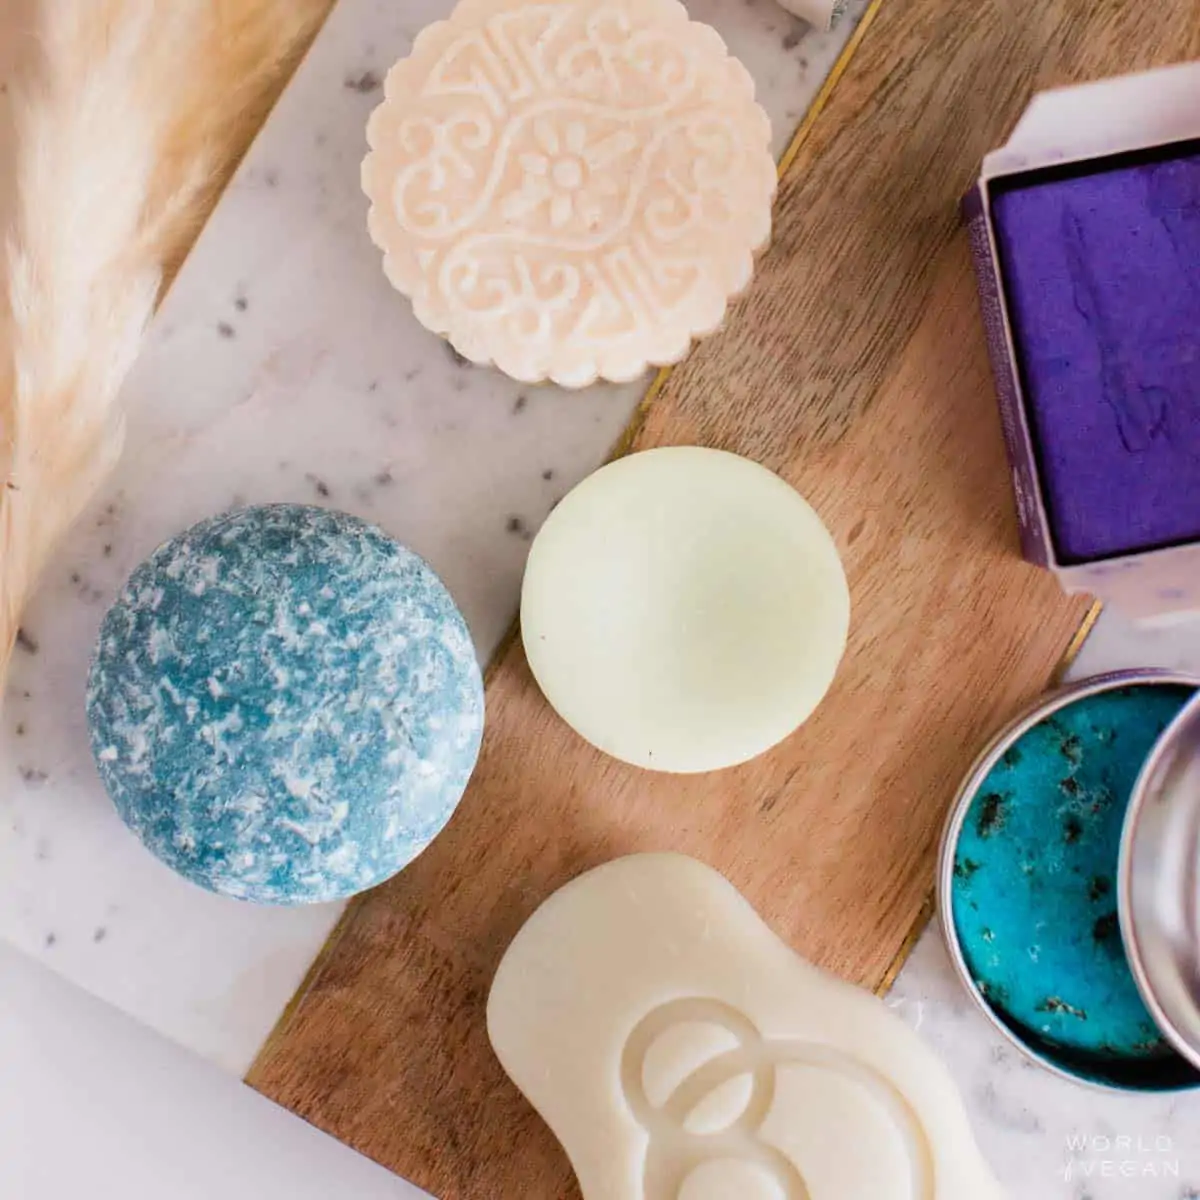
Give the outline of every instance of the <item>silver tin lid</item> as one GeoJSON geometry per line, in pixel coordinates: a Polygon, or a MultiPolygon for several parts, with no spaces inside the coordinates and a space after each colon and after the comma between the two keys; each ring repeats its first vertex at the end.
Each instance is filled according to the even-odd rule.
{"type": "Polygon", "coordinates": [[[1126,817],[1118,875],[1118,902],[1121,931],[1130,965],[1143,999],[1159,1027],[1177,1051],[1200,1069],[1200,699],[1198,695],[1184,708],[1162,736],[1140,774],[1126,817]]]}

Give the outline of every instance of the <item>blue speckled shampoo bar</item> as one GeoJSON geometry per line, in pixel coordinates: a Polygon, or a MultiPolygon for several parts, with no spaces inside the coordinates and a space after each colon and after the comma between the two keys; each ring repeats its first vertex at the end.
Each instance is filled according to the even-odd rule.
{"type": "Polygon", "coordinates": [[[1171,1058],[1163,1037],[1142,1002],[1125,956],[1118,922],[1116,876],[1124,818],[1136,779],[1157,739],[1194,692],[1184,685],[1145,683],[1082,695],[1043,717],[1009,746],[978,788],[965,815],[955,852],[951,892],[954,927],[970,974],[991,1008],[1023,1042],[1075,1073],[1104,1078],[1114,1062],[1171,1058]]]}
{"type": "Polygon", "coordinates": [[[406,866],[441,831],[462,795],[478,754],[483,724],[483,685],[468,630],[452,598],[427,564],[378,529],[346,514],[294,504],[241,509],[203,522],[164,545],[137,569],[104,620],[88,682],[87,705],[93,750],[101,777],[123,820],[154,854],[180,874],[213,891],[255,902],[292,905],[340,899],[381,882],[406,866]]]}

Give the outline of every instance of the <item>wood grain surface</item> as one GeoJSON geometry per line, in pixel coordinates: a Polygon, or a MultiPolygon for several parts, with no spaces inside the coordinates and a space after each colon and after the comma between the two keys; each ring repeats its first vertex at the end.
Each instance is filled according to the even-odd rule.
{"type": "Polygon", "coordinates": [[[722,869],[789,943],[821,964],[868,987],[879,987],[917,922],[932,884],[936,834],[955,787],[983,739],[1048,682],[1088,607],[1017,558],[1014,514],[964,238],[955,207],[986,151],[1003,140],[1033,88],[1200,55],[1200,10],[1193,0],[1040,0],[884,0],[845,75],[787,171],[781,191],[776,242],[724,332],[706,343],[661,386],[630,439],[631,449],[690,442],[723,447],[765,461],[810,498],[832,529],[846,562],[855,606],[850,651],[832,693],[810,724],[771,754],[742,768],[701,778],[671,778],[633,771],[592,751],[555,718],[534,686],[517,643],[505,649],[489,678],[489,727],[472,787],[443,837],[398,879],[357,901],[250,1076],[253,1086],[442,1198],[547,1200],[576,1194],[568,1165],[554,1139],[504,1076],[487,1046],[483,1008],[495,964],[521,923],[549,893],[581,870],[628,851],[675,848],[722,869]]]}

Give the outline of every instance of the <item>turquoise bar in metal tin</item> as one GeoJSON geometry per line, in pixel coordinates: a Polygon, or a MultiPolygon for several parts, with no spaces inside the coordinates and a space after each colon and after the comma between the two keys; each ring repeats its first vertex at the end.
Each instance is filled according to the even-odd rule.
{"type": "Polygon", "coordinates": [[[1200,687],[1200,678],[1141,671],[1093,679],[1055,693],[1004,730],[980,756],[958,795],[943,837],[939,875],[939,910],[947,942],[960,977],[998,1029],[1042,1064],[1074,1079],[1121,1090],[1158,1091],[1200,1086],[1200,1072],[1177,1053],[1144,1000],[1124,949],[1118,905],[1118,864],[1126,815],[1140,771],[1167,728],[1200,687]]]}

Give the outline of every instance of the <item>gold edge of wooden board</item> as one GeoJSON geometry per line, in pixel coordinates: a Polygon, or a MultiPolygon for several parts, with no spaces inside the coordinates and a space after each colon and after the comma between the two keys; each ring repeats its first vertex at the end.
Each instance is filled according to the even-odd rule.
{"type": "Polygon", "coordinates": [[[1061,682],[1078,657],[1101,615],[1103,610],[1103,602],[1097,598],[1093,603],[1067,648],[1053,678],[1055,686],[1061,682]]]}
{"type": "Polygon", "coordinates": [[[936,902],[935,893],[931,890],[927,895],[913,923],[874,991],[877,996],[885,996],[891,989],[912,952],[934,915],[936,902]]]}
{"type": "Polygon", "coordinates": [[[780,160],[778,169],[780,180],[789,170],[827,104],[834,90],[848,68],[861,42],[883,6],[884,0],[872,0],[861,16],[855,29],[799,125],[788,147],[780,160]]]}

